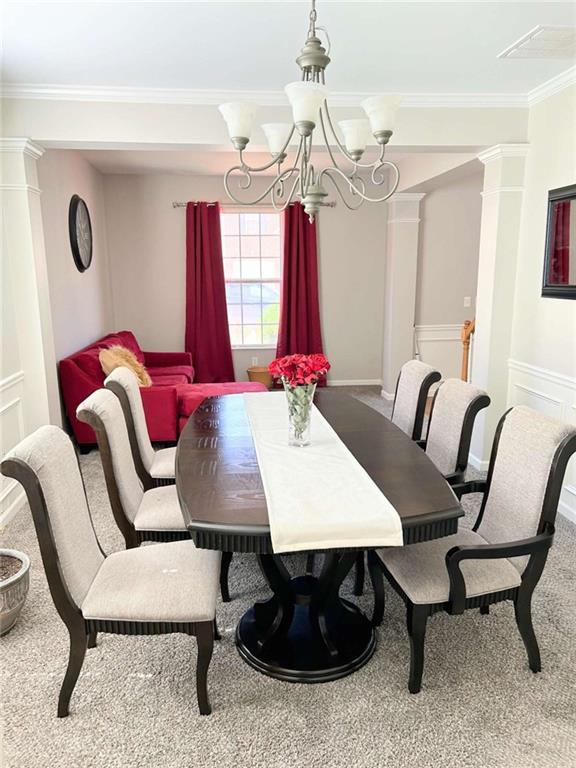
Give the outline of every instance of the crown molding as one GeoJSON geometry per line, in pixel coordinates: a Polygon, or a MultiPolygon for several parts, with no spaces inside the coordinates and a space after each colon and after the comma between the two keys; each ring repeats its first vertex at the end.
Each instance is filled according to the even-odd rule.
{"type": "MultiPolygon", "coordinates": [[[[38,84],[3,84],[2,97],[8,99],[104,102],[126,103],[183,104],[201,106],[214,106],[231,100],[252,101],[264,106],[288,106],[284,91],[235,91],[192,89],[111,87],[38,84]]],[[[404,95],[401,106],[411,108],[525,108],[529,105],[525,94],[480,93],[476,94],[458,93],[414,93],[404,95]]],[[[337,107],[357,107],[362,100],[376,94],[367,93],[333,92],[330,96],[330,105],[337,107]]]]}
{"type": "Polygon", "coordinates": [[[537,87],[530,91],[527,98],[530,107],[535,105],[557,93],[571,86],[576,84],[576,64],[568,69],[537,87]]]}
{"type": "Polygon", "coordinates": [[[39,159],[44,153],[44,148],[37,144],[26,138],[0,138],[0,152],[9,153],[21,153],[33,159],[39,159]]]}
{"type": "Polygon", "coordinates": [[[529,144],[500,144],[493,146],[478,154],[478,160],[485,164],[499,159],[511,157],[524,157],[528,154],[529,144]]]}

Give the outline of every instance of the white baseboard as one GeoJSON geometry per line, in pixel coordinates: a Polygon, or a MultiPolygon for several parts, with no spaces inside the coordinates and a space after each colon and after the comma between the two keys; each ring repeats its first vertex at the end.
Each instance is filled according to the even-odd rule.
{"type": "Polygon", "coordinates": [[[480,459],[472,454],[469,454],[469,464],[473,467],[479,471],[484,472],[488,471],[489,461],[480,459]]]}
{"type": "Polygon", "coordinates": [[[389,393],[383,389],[382,388],[381,393],[382,398],[389,401],[393,401],[395,396],[394,393],[389,393]]]}
{"type": "Polygon", "coordinates": [[[333,386],[337,387],[344,386],[381,386],[383,380],[379,379],[363,379],[341,380],[334,380],[328,379],[328,386],[333,386]]]}

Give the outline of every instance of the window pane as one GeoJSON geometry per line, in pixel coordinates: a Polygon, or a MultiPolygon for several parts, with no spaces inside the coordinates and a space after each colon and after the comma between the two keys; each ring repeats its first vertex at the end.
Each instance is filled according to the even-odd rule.
{"type": "Polygon", "coordinates": [[[243,336],[244,344],[262,344],[262,330],[260,325],[243,325],[243,336]]]}
{"type": "Polygon", "coordinates": [[[237,304],[241,303],[241,287],[239,283],[226,283],[226,300],[228,304],[237,304]]]}
{"type": "Polygon", "coordinates": [[[280,260],[280,238],[276,236],[265,236],[261,238],[261,253],[262,257],[274,257],[280,260]]]}
{"type": "Polygon", "coordinates": [[[225,278],[228,279],[241,278],[240,269],[240,259],[230,259],[226,258],[223,260],[224,264],[224,268],[225,278]]]}
{"type": "Polygon", "coordinates": [[[260,304],[245,304],[243,307],[243,320],[244,324],[260,324],[262,321],[262,308],[260,304]]]}
{"type": "Polygon", "coordinates": [[[240,256],[239,245],[239,238],[235,236],[233,237],[226,236],[222,238],[222,252],[224,258],[237,258],[240,256]]]}
{"type": "Polygon", "coordinates": [[[242,327],[239,325],[229,325],[230,336],[230,340],[232,345],[242,345],[242,327]]]}
{"type": "Polygon", "coordinates": [[[279,259],[262,259],[261,264],[262,274],[262,278],[266,279],[273,278],[279,279],[281,276],[281,265],[279,259]]]}
{"type": "Polygon", "coordinates": [[[268,283],[262,285],[262,299],[263,303],[279,303],[280,299],[280,283],[268,283]]]}
{"type": "Polygon", "coordinates": [[[268,214],[261,214],[260,223],[261,221],[261,234],[265,235],[278,234],[280,233],[280,215],[276,213],[272,213],[268,214]]]}
{"type": "Polygon", "coordinates": [[[230,325],[241,325],[242,321],[242,314],[241,305],[237,304],[229,304],[227,307],[228,321],[230,325]]]}
{"type": "Polygon", "coordinates": [[[260,214],[256,213],[242,213],[240,216],[240,230],[242,235],[258,235],[260,231],[259,228],[259,224],[260,214]]]}
{"type": "Polygon", "coordinates": [[[239,235],[239,214],[235,213],[221,213],[221,231],[222,235],[239,235]]]}
{"type": "Polygon", "coordinates": [[[241,244],[241,254],[242,258],[258,258],[260,255],[260,238],[256,236],[243,236],[240,238],[241,244]]]}
{"type": "Polygon", "coordinates": [[[260,265],[261,263],[259,259],[243,259],[241,263],[242,263],[242,278],[247,279],[259,279],[261,276],[261,270],[260,265]]]}
{"type": "Polygon", "coordinates": [[[265,304],[262,309],[262,322],[266,324],[277,324],[279,321],[279,304],[265,304]]]}
{"type": "Polygon", "coordinates": [[[263,325],[263,344],[274,344],[277,342],[278,332],[278,325],[263,325]]]}
{"type": "Polygon", "coordinates": [[[262,286],[257,283],[252,284],[242,284],[242,304],[261,303],[261,292],[262,286]]]}

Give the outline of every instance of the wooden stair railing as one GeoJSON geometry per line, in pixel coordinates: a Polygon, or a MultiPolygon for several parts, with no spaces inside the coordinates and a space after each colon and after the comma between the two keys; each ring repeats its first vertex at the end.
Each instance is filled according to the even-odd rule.
{"type": "Polygon", "coordinates": [[[468,380],[469,358],[471,339],[472,334],[475,332],[475,320],[465,320],[461,330],[462,352],[462,357],[461,378],[464,382],[468,380]]]}

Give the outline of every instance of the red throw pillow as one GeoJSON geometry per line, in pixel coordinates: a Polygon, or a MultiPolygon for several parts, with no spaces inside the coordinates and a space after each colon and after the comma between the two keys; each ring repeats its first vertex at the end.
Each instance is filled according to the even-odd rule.
{"type": "Polygon", "coordinates": [[[99,349],[95,348],[96,349],[90,349],[75,356],[74,360],[81,370],[85,373],[92,379],[100,383],[104,381],[104,376],[99,358],[99,349]]]}

